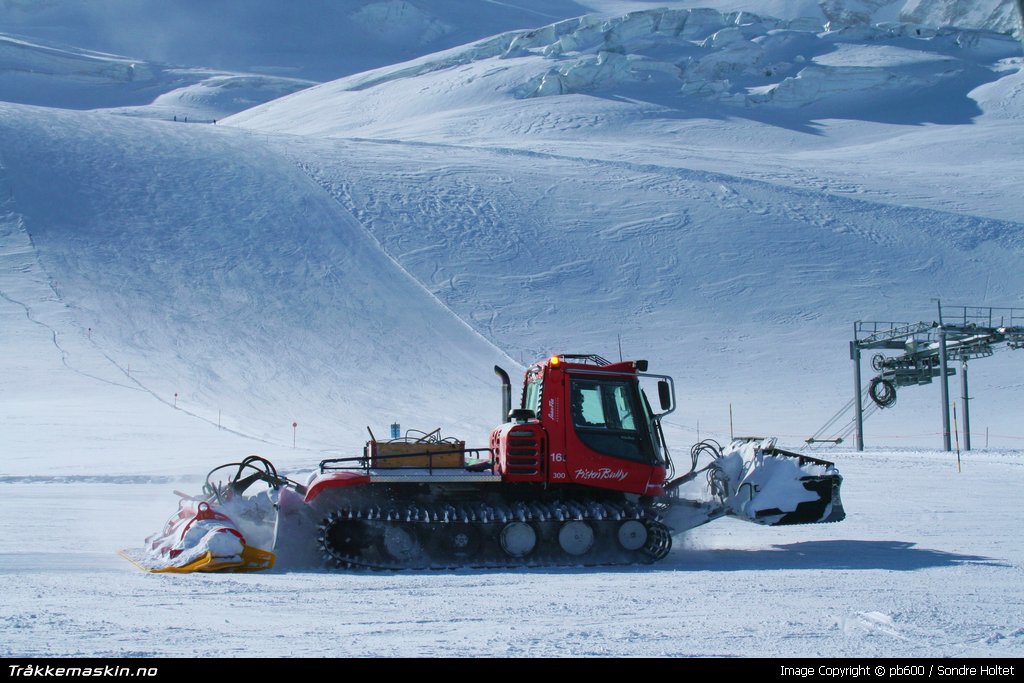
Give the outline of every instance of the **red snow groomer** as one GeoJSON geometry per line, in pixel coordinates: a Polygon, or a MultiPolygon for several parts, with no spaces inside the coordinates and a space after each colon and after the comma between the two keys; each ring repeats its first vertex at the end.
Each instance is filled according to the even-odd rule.
{"type": "MultiPolygon", "coordinates": [[[[324,460],[303,486],[278,474],[270,463],[255,456],[226,467],[238,469],[225,485],[208,482],[202,497],[189,499],[185,506],[202,504],[231,521],[243,541],[238,551],[219,559],[214,549],[189,548],[190,568],[175,565],[173,558],[135,553],[130,558],[153,571],[177,571],[266,568],[264,551],[276,553],[278,566],[401,569],[651,563],[663,559],[671,549],[673,536],[726,515],[769,526],[841,521],[845,516],[839,493],[842,480],[833,463],[776,448],[774,439],[745,439],[724,448],[709,439],[691,448],[689,469],[677,477],[661,426],[661,419],[675,409],[674,383],[670,376],[647,373],[647,361],[610,362],[598,356],[561,354],[527,368],[518,407],[511,410],[511,386],[506,371],[494,367],[503,384],[503,424],[493,430],[486,448],[466,448],[462,440],[442,439],[438,431],[387,441],[370,440],[361,456],[324,460]],[[269,486],[256,496],[245,493],[258,480],[269,486]],[[647,389],[658,397],[657,411],[648,400],[647,389]]],[[[160,534],[149,545],[161,545],[160,534]]]]}

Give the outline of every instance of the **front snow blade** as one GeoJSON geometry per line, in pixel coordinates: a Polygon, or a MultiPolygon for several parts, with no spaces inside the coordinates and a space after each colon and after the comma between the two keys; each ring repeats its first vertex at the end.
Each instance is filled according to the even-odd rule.
{"type": "Polygon", "coordinates": [[[758,510],[756,514],[758,518],[752,521],[773,526],[837,522],[845,519],[845,512],[840,497],[841,475],[830,475],[804,478],[800,480],[806,490],[818,497],[814,500],[798,502],[794,510],[788,512],[775,508],[758,510]]]}
{"type": "Polygon", "coordinates": [[[771,526],[838,522],[846,517],[840,495],[842,478],[833,463],[776,448],[772,441],[755,441],[739,445],[733,452],[715,462],[727,472],[729,496],[725,502],[730,515],[759,524],[771,526]]]}

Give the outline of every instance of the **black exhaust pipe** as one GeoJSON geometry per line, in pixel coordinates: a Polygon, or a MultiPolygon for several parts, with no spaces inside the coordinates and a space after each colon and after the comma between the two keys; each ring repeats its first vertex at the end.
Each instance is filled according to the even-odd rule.
{"type": "Polygon", "coordinates": [[[503,424],[509,421],[509,414],[511,410],[511,385],[509,375],[500,367],[495,364],[494,369],[495,374],[502,380],[502,414],[500,423],[503,424]]]}

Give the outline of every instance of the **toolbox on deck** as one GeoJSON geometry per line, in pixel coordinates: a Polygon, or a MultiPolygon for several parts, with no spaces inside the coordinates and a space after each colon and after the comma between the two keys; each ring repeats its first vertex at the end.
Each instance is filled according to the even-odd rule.
{"type": "Polygon", "coordinates": [[[431,442],[396,440],[384,442],[373,440],[368,442],[366,446],[371,468],[463,468],[465,464],[465,441],[447,441],[431,442]]]}

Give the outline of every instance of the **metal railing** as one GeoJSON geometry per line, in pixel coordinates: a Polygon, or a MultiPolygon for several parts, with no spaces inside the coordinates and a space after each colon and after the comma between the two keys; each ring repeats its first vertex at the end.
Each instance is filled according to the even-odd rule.
{"type": "MultiPolygon", "coordinates": [[[[359,470],[366,471],[374,468],[376,462],[423,457],[427,458],[427,467],[418,469],[426,469],[431,472],[435,469],[443,470],[462,469],[479,472],[494,472],[496,461],[493,450],[489,448],[454,448],[450,450],[436,450],[384,455],[371,455],[367,452],[360,456],[324,459],[319,464],[320,472],[343,470],[359,470]],[[458,467],[444,467],[434,464],[434,457],[456,454],[466,455],[470,453],[487,453],[487,458],[478,458],[478,462],[458,467]]],[[[386,469],[397,469],[393,465],[386,469]]]]}

